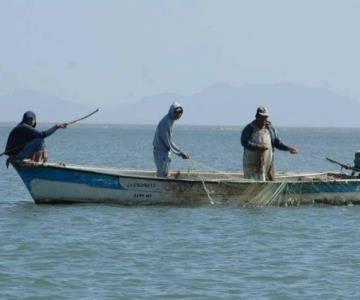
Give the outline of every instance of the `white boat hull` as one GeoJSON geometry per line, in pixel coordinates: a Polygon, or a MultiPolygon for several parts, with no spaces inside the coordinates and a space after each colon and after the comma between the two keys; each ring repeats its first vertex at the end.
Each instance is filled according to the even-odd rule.
{"type": "Polygon", "coordinates": [[[316,203],[339,204],[360,204],[360,179],[346,178],[340,174],[320,173],[310,176],[295,175],[281,178],[274,182],[262,182],[245,180],[241,174],[225,174],[221,175],[213,173],[181,174],[174,174],[175,178],[155,178],[154,172],[102,169],[77,166],[68,166],[56,164],[43,164],[20,163],[14,165],[36,203],[115,203],[127,205],[181,204],[230,203],[243,206],[290,205],[316,203]]]}

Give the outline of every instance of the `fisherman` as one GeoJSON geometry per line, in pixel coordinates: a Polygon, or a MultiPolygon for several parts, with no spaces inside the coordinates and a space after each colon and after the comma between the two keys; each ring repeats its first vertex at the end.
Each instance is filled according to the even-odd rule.
{"type": "Polygon", "coordinates": [[[47,162],[48,158],[48,154],[46,146],[44,139],[54,133],[58,128],[67,128],[67,123],[57,124],[45,131],[40,131],[35,128],[37,123],[35,113],[28,111],[24,113],[22,121],[14,128],[12,130],[9,135],[5,151],[5,154],[9,157],[6,162],[8,168],[10,161],[29,159],[35,162],[47,162]]]}
{"type": "Polygon", "coordinates": [[[156,173],[157,177],[169,177],[170,162],[171,164],[170,152],[172,152],[183,159],[190,159],[189,155],[185,153],[178,148],[173,141],[172,137],[172,133],[173,127],[175,121],[180,119],[183,112],[183,108],[175,101],[171,106],[167,115],[165,115],[159,123],[157,127],[153,142],[153,152],[155,164],[157,169],[156,173]]]}
{"type": "Polygon", "coordinates": [[[243,129],[241,137],[241,143],[244,148],[243,162],[244,176],[245,178],[263,181],[268,180],[273,181],[275,173],[274,168],[274,152],[275,148],[295,154],[298,152],[295,148],[285,145],[279,138],[274,127],[272,125],[268,119],[269,117],[269,112],[267,108],[263,106],[257,108],[255,119],[243,129]]]}

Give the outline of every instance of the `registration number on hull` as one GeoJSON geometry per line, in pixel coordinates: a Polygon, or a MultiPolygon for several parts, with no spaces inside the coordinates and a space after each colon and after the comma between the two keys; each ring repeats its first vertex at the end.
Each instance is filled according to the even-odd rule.
{"type": "Polygon", "coordinates": [[[138,199],[142,199],[146,198],[147,199],[152,198],[152,194],[141,193],[137,193],[133,195],[133,198],[138,199]]]}

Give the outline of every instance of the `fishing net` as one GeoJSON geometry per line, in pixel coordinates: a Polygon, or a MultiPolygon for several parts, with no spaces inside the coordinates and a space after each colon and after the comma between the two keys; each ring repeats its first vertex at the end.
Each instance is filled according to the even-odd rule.
{"type": "Polygon", "coordinates": [[[285,181],[280,183],[268,183],[263,185],[260,189],[258,187],[256,193],[254,193],[253,188],[249,187],[243,194],[244,201],[237,203],[241,206],[246,207],[263,207],[275,205],[281,205],[283,201],[284,192],[288,192],[287,184],[285,181]]]}
{"type": "Polygon", "coordinates": [[[283,206],[289,206],[319,203],[341,205],[352,203],[346,194],[349,190],[347,183],[338,184],[334,188],[334,183],[336,180],[335,174],[324,173],[279,174],[275,181],[260,181],[245,179],[241,173],[227,173],[214,170],[203,164],[190,160],[187,176],[192,179],[200,181],[205,194],[210,204],[229,203],[237,206],[249,208],[250,207],[283,206]],[[336,198],[329,198],[327,193],[333,193],[336,188],[336,198]]]}

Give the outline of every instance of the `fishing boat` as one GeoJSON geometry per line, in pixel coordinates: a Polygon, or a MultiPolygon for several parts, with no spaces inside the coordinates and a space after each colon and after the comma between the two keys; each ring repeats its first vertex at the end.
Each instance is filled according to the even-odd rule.
{"type": "Polygon", "coordinates": [[[154,171],[133,170],[89,167],[58,163],[44,163],[40,164],[25,160],[12,163],[34,200],[36,204],[76,203],[113,203],[125,205],[142,205],[171,204],[180,205],[184,204],[225,203],[232,203],[243,207],[277,205],[298,205],[319,203],[337,205],[360,204],[360,178],[342,173],[328,172],[319,173],[279,174],[274,182],[264,182],[245,179],[241,173],[217,172],[173,172],[169,178],[157,178],[154,171]]]}

